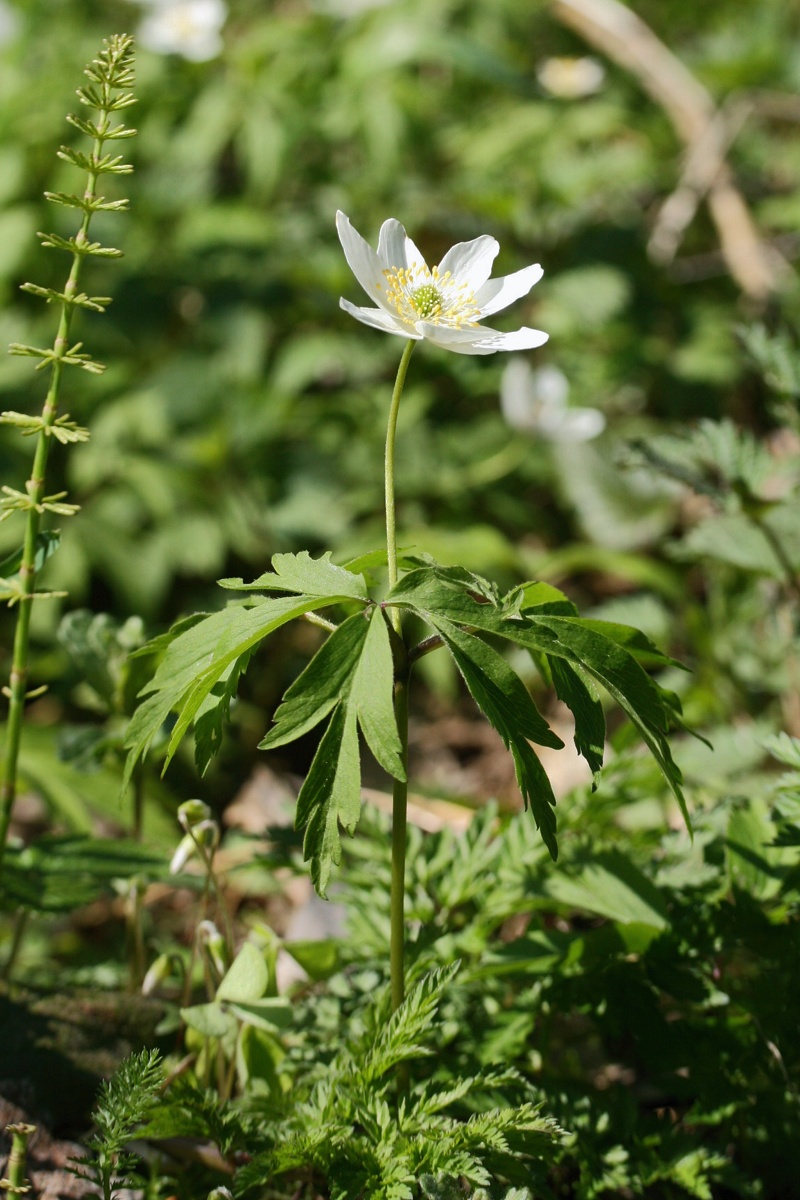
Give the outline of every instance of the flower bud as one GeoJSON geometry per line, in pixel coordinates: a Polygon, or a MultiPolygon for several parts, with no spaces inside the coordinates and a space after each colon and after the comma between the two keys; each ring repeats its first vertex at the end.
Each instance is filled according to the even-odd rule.
{"type": "Polygon", "coordinates": [[[224,939],[215,924],[209,920],[204,920],[199,923],[197,930],[198,939],[201,945],[205,947],[214,966],[220,976],[224,976],[227,970],[226,949],[224,939]]]}
{"type": "Polygon", "coordinates": [[[171,955],[166,952],[157,957],[148,970],[142,983],[141,990],[143,996],[151,996],[163,981],[168,978],[171,972],[171,955]]]}
{"type": "Polygon", "coordinates": [[[176,874],[180,872],[188,861],[196,852],[198,848],[213,852],[218,846],[220,839],[220,826],[214,819],[206,819],[194,824],[181,840],[174,854],[170,864],[170,874],[176,874]]]}
{"type": "Polygon", "coordinates": [[[219,844],[220,838],[220,827],[217,821],[209,819],[200,822],[192,828],[191,835],[195,840],[199,846],[205,849],[215,850],[219,844]]]}
{"type": "Polygon", "coordinates": [[[209,806],[199,799],[191,799],[181,804],[177,811],[178,820],[182,827],[186,831],[203,821],[208,820],[212,815],[209,806]]]}
{"type": "Polygon", "coordinates": [[[176,849],[171,860],[169,868],[169,873],[173,875],[180,873],[188,861],[196,851],[196,844],[192,835],[187,832],[181,840],[176,849]]]}

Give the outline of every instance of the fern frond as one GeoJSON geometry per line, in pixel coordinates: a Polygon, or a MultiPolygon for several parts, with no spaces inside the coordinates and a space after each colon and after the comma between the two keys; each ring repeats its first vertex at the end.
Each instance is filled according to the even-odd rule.
{"type": "Polygon", "coordinates": [[[70,1163],[70,1169],[79,1178],[90,1181],[101,1189],[104,1200],[113,1200],[116,1190],[135,1186],[135,1157],[126,1150],[127,1145],[156,1102],[162,1083],[162,1073],[159,1053],[154,1050],[144,1050],[124,1060],[113,1077],[103,1084],[94,1112],[96,1133],[88,1139],[86,1156],[70,1163]]]}
{"type": "Polygon", "coordinates": [[[391,1016],[384,1026],[377,1039],[366,1052],[359,1068],[359,1072],[365,1083],[371,1083],[385,1075],[401,1062],[432,1053],[423,1041],[421,1035],[427,1030],[446,989],[460,968],[460,962],[448,966],[436,969],[425,975],[410,991],[401,1005],[391,1016]]]}

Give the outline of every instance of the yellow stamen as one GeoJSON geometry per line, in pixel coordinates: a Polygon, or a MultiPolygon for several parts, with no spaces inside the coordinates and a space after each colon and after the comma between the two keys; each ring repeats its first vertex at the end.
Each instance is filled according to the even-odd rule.
{"type": "MultiPolygon", "coordinates": [[[[458,284],[453,280],[451,272],[447,271],[440,275],[438,267],[431,269],[424,264],[413,263],[410,267],[396,267],[382,271],[387,281],[385,292],[387,301],[396,311],[403,321],[413,326],[420,320],[457,329],[476,326],[479,312],[473,293],[466,284],[458,284]]],[[[384,290],[381,284],[377,284],[378,290],[384,290]]]]}

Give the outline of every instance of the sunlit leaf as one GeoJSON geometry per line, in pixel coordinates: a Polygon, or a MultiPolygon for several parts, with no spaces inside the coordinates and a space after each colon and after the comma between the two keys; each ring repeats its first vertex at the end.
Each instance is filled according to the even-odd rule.
{"type": "Polygon", "coordinates": [[[441,636],[454,658],[476,703],[512,752],[518,781],[526,806],[530,806],[536,823],[553,858],[557,857],[553,808],[556,802],[549,780],[535,753],[528,744],[528,739],[557,749],[563,747],[563,742],[549,727],[535,706],[524,684],[501,656],[487,644],[463,631],[442,617],[428,618],[441,636]]]}
{"type": "Polygon", "coordinates": [[[216,1001],[226,1000],[239,1003],[250,1003],[263,997],[268,983],[268,971],[264,956],[251,942],[244,942],[237,956],[218,987],[216,995],[216,1001]]]}
{"type": "Polygon", "coordinates": [[[273,572],[265,573],[251,583],[245,585],[241,579],[225,579],[220,581],[220,585],[230,589],[244,591],[289,591],[319,597],[332,595],[366,601],[368,596],[363,576],[343,567],[333,564],[328,553],[314,560],[308,552],[304,551],[297,554],[274,554],[272,560],[273,572]]]}

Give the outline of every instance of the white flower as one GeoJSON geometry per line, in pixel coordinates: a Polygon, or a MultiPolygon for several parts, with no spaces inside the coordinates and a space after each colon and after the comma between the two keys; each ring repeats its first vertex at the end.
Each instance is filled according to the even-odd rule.
{"type": "Polygon", "coordinates": [[[515,430],[531,433],[553,442],[576,442],[589,440],[599,435],[605,427],[605,417],[598,409],[590,408],[568,407],[569,383],[564,374],[555,366],[547,364],[534,372],[523,357],[513,357],[508,363],[502,376],[500,392],[501,409],[506,422],[515,430]]]}
{"type": "Polygon", "coordinates": [[[227,16],[227,10],[224,0],[141,0],[153,10],[143,19],[136,34],[141,44],[148,49],[161,54],[173,53],[195,62],[207,61],[218,56],[224,46],[220,33],[227,16]]]}
{"type": "Polygon", "coordinates": [[[357,232],[343,213],[337,212],[337,229],[347,262],[365,292],[377,303],[378,308],[358,307],[341,298],[340,307],[367,325],[412,340],[425,340],[456,353],[476,355],[538,347],[549,339],[545,332],[524,327],[508,334],[480,325],[479,321],[526,295],[544,273],[539,265],[530,266],[500,279],[488,279],[500,245],[488,234],[452,247],[437,266],[430,269],[399,221],[388,219],[380,229],[377,253],[357,232]]]}
{"type": "Polygon", "coordinates": [[[20,19],[19,14],[6,3],[5,0],[0,0],[0,46],[10,43],[15,39],[19,31],[20,25],[20,19]]]}
{"type": "Polygon", "coordinates": [[[599,61],[590,57],[565,57],[549,57],[536,67],[537,78],[543,89],[553,96],[562,99],[577,99],[597,92],[603,84],[605,77],[605,69],[599,61]]]}

